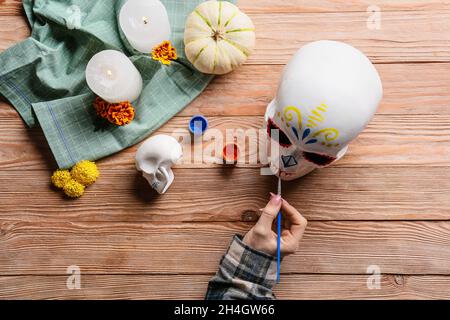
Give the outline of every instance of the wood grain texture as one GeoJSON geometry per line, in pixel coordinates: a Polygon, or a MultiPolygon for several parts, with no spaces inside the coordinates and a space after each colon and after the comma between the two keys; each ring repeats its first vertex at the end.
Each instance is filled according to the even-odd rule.
{"type": "MultiPolygon", "coordinates": [[[[402,64],[375,65],[383,82],[384,95],[377,114],[450,114],[450,98],[447,91],[450,86],[450,76],[449,72],[450,64],[445,63],[417,64],[406,63],[402,64]]],[[[265,112],[267,106],[275,96],[281,74],[284,66],[280,65],[245,65],[237,71],[225,76],[217,76],[200,96],[189,105],[180,115],[189,116],[200,113],[209,116],[240,115],[255,115],[262,116],[265,112]]]]}
{"type": "Polygon", "coordinates": [[[448,40],[450,28],[448,22],[450,11],[423,12],[418,11],[403,12],[384,12],[380,30],[371,30],[367,28],[368,14],[358,12],[344,13],[340,12],[334,13],[288,14],[256,14],[252,16],[257,32],[257,39],[256,52],[249,58],[249,63],[261,64],[286,63],[292,55],[304,44],[313,41],[323,39],[343,41],[348,43],[361,50],[375,63],[412,62],[450,61],[448,40]],[[420,31],[421,32],[411,32],[411,26],[420,31]],[[274,23],[274,21],[282,21],[282,23],[274,23]]]}
{"type": "Polygon", "coordinates": [[[382,12],[395,11],[428,10],[444,10],[450,8],[450,2],[447,0],[442,1],[436,0],[323,0],[309,1],[297,0],[281,1],[275,2],[271,0],[239,0],[238,5],[242,10],[248,13],[285,12],[291,13],[296,12],[302,13],[307,12],[338,12],[357,11],[366,12],[370,6],[378,6],[382,12]]]}
{"type": "MultiPolygon", "coordinates": [[[[184,223],[180,224],[154,223],[80,223],[76,222],[46,223],[33,223],[3,222],[1,226],[0,241],[0,275],[38,274],[43,275],[64,275],[68,266],[73,265],[79,266],[84,274],[203,274],[216,272],[219,261],[234,234],[246,232],[253,224],[245,223],[184,223]]],[[[382,273],[401,274],[447,274],[450,269],[450,221],[426,222],[334,222],[310,222],[296,254],[285,258],[281,267],[281,273],[365,274],[369,265],[378,265],[382,273]]]]}
{"type": "MultiPolygon", "coordinates": [[[[450,97],[446,92],[450,86],[450,75],[448,71],[450,67],[450,63],[413,64],[380,64],[376,66],[383,81],[384,96],[377,114],[416,115],[429,114],[450,115],[450,97]]],[[[229,115],[242,116],[263,116],[267,106],[274,97],[283,68],[281,65],[244,65],[237,71],[224,76],[217,76],[203,93],[178,115],[185,116],[191,116],[197,114],[203,114],[207,116],[225,116],[229,115]]],[[[0,118],[18,118],[17,113],[4,99],[0,99],[0,118]]]]}
{"type": "MultiPolygon", "coordinates": [[[[139,299],[143,300],[152,299],[203,299],[209,281],[212,275],[172,275],[168,276],[156,275],[81,275],[81,290],[69,290],[66,286],[67,276],[0,276],[0,299],[139,299]]],[[[380,289],[368,289],[366,283],[367,275],[325,275],[315,274],[299,275],[284,275],[275,291],[277,298],[282,299],[423,299],[450,299],[450,276],[416,276],[394,275],[381,275],[380,289]]]]}
{"type": "MultiPolygon", "coordinates": [[[[450,8],[450,4],[448,0],[391,0],[319,0],[306,2],[302,0],[294,0],[274,2],[273,0],[239,0],[238,5],[240,9],[247,13],[284,12],[335,12],[358,11],[366,12],[368,7],[374,5],[379,7],[383,11],[435,10],[442,10],[450,8]]],[[[20,0],[0,0],[0,15],[6,16],[21,15],[23,10],[22,5],[20,0]]]]}
{"type": "Polygon", "coordinates": [[[30,35],[30,29],[26,21],[24,16],[8,16],[0,15],[0,52],[7,49],[12,46],[16,43],[25,39],[30,35]]]}
{"type": "MultiPolygon", "coordinates": [[[[450,62],[450,26],[447,22],[450,18],[450,10],[438,10],[436,11],[405,11],[383,12],[381,30],[372,30],[367,27],[368,14],[364,12],[313,13],[270,13],[260,14],[256,13],[250,15],[255,25],[257,32],[257,43],[255,53],[248,59],[248,64],[285,64],[293,54],[305,43],[321,39],[345,41],[363,51],[375,63],[435,62],[450,62]],[[412,32],[411,25],[416,30],[421,32],[412,32]]],[[[0,16],[0,51],[5,49],[28,36],[29,32],[27,24],[22,16],[0,16]]]]}
{"type": "Polygon", "coordinates": [[[13,16],[22,15],[23,11],[22,2],[21,0],[0,0],[0,16],[13,16]]]}
{"type": "MultiPolygon", "coordinates": [[[[13,221],[54,222],[77,221],[129,222],[170,221],[255,221],[258,209],[264,207],[268,200],[270,190],[276,190],[276,179],[271,176],[261,176],[258,169],[175,169],[175,180],[168,193],[163,196],[157,195],[131,165],[127,170],[103,169],[101,164],[101,177],[97,183],[89,187],[83,197],[74,201],[65,198],[62,192],[50,188],[49,173],[45,171],[5,171],[1,174],[0,195],[0,218],[13,221]]],[[[448,168],[415,167],[383,168],[348,168],[330,167],[313,173],[302,179],[283,184],[283,196],[310,220],[450,220],[450,173],[448,168]]]]}
{"type": "MultiPolygon", "coordinates": [[[[334,165],[342,167],[393,166],[414,166],[418,165],[441,166],[448,166],[450,155],[450,115],[391,115],[377,114],[367,128],[352,142],[346,155],[334,165]]],[[[56,167],[48,146],[45,141],[43,133],[38,129],[28,130],[19,118],[12,119],[8,117],[3,120],[0,129],[0,169],[5,170],[15,170],[23,168],[31,169],[48,170],[56,167]]],[[[175,117],[154,134],[167,134],[171,135],[178,130],[184,130],[183,136],[188,138],[183,141],[184,157],[180,167],[193,168],[222,167],[215,160],[214,152],[208,152],[206,146],[213,146],[216,140],[204,141],[204,157],[194,151],[187,128],[189,117],[175,117]],[[195,154],[200,155],[196,159],[195,154]]],[[[210,127],[218,130],[226,138],[226,131],[240,129],[245,133],[249,129],[257,130],[263,128],[263,116],[224,116],[220,117],[209,117],[210,127]]],[[[259,167],[265,163],[264,157],[259,157],[259,150],[264,148],[264,139],[259,140],[263,143],[260,148],[249,149],[250,145],[258,146],[257,131],[253,131],[256,135],[239,143],[242,153],[238,167],[259,167]]],[[[130,168],[134,162],[134,157],[138,144],[121,152],[100,161],[102,168],[117,168],[125,167],[130,168]]]]}

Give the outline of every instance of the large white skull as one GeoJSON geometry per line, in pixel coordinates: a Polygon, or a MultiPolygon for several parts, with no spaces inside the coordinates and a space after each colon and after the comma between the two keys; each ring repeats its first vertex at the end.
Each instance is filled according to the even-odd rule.
{"type": "Polygon", "coordinates": [[[171,168],[182,156],[182,147],[175,138],[165,135],[156,135],[146,140],[138,149],[136,155],[136,166],[138,170],[143,172],[143,176],[156,191],[161,194],[165,193],[172,183],[174,179],[174,175],[171,168]]]}
{"type": "MultiPolygon", "coordinates": [[[[365,55],[353,47],[342,42],[328,41],[317,41],[306,45],[298,51],[284,69],[276,97],[267,107],[265,121],[269,137],[273,129],[279,129],[279,146],[280,153],[269,158],[273,172],[285,180],[292,180],[302,176],[317,168],[327,166],[339,159],[346,153],[348,144],[364,129],[375,113],[382,97],[382,84],[376,69],[365,55]]],[[[273,143],[273,139],[268,139],[273,143]]]]}

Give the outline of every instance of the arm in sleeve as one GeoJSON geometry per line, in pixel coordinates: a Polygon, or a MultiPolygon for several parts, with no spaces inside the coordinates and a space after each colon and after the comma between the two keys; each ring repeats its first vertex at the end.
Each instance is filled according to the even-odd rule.
{"type": "Polygon", "coordinates": [[[266,300],[276,299],[271,289],[276,282],[276,271],[277,267],[276,258],[247,246],[242,240],[242,236],[235,235],[227,251],[220,262],[219,269],[215,276],[210,280],[205,298],[208,300],[228,300],[243,299],[266,300]]]}

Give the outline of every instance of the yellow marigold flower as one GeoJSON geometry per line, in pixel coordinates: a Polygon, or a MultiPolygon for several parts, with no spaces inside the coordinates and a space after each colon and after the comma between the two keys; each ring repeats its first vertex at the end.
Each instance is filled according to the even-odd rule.
{"type": "Polygon", "coordinates": [[[70,180],[71,180],[71,176],[69,171],[67,170],[56,170],[51,177],[51,181],[55,187],[62,189],[66,183],[70,180]]]}
{"type": "Polygon", "coordinates": [[[63,189],[66,195],[72,198],[78,198],[82,196],[84,192],[85,186],[78,182],[72,179],[71,179],[64,185],[63,189]]]}
{"type": "Polygon", "coordinates": [[[171,60],[175,60],[177,59],[177,55],[176,48],[172,46],[171,42],[169,41],[164,41],[159,45],[154,48],[152,52],[152,59],[159,61],[165,65],[169,65],[171,61],[171,60]]]}
{"type": "Polygon", "coordinates": [[[81,184],[85,186],[87,186],[93,184],[99,176],[100,174],[98,169],[95,163],[91,161],[85,160],[78,162],[71,170],[71,174],[72,178],[81,184]]]}
{"type": "Polygon", "coordinates": [[[133,120],[135,116],[135,111],[132,105],[128,101],[117,103],[109,103],[105,101],[99,97],[97,97],[93,105],[96,110],[98,115],[103,118],[116,125],[121,126],[129,124],[133,120]]]}

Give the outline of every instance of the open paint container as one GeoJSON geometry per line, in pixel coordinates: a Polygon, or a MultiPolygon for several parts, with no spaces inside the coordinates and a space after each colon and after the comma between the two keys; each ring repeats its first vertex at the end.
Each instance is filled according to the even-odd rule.
{"type": "Polygon", "coordinates": [[[230,143],[224,146],[222,153],[222,156],[224,164],[228,164],[228,165],[237,163],[239,155],[239,148],[236,143],[230,143]]]}
{"type": "Polygon", "coordinates": [[[191,119],[189,123],[189,130],[192,134],[197,135],[203,135],[208,128],[208,120],[204,117],[201,115],[196,115],[191,118],[191,119]]]}

